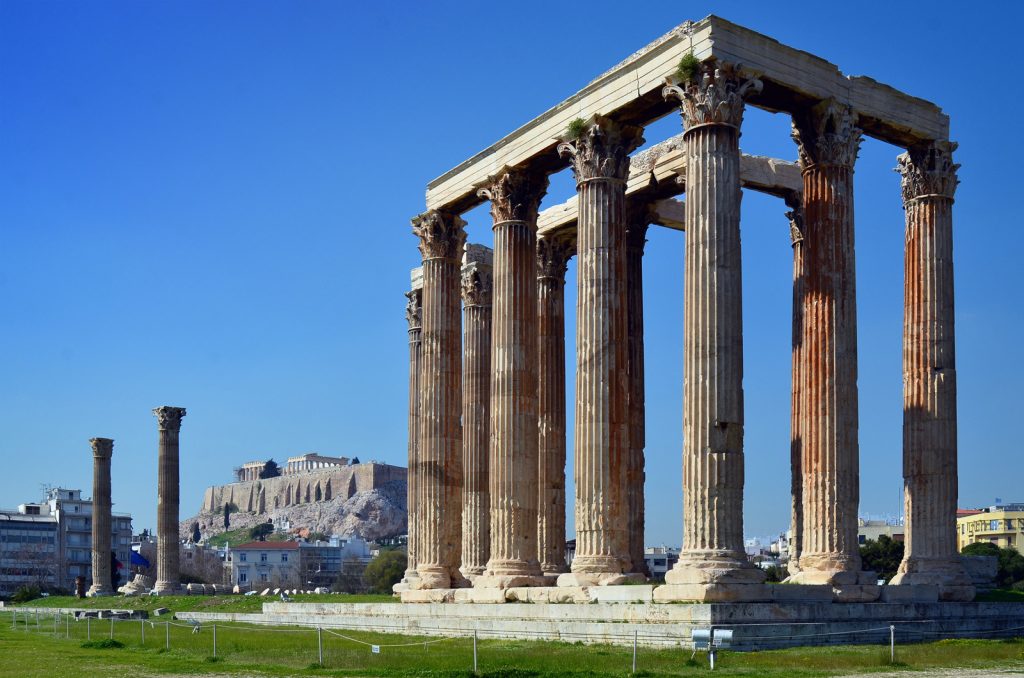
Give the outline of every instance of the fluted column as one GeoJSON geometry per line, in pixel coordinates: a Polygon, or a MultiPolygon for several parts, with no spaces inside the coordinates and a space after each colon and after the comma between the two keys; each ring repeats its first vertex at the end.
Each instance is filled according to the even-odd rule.
{"type": "Polygon", "coordinates": [[[417,570],[420,578],[411,585],[424,589],[447,588],[465,583],[458,569],[461,558],[462,447],[461,414],[461,362],[460,309],[461,261],[465,239],[464,222],[457,214],[432,210],[413,220],[413,233],[419,237],[423,267],[422,333],[419,457],[417,463],[417,474],[421,500],[418,509],[418,522],[422,529],[417,546],[417,570]]]}
{"type": "Polygon", "coordinates": [[[748,564],[743,545],[743,492],[744,480],[743,427],[742,282],[739,220],[741,196],[739,138],[744,109],[744,97],[761,89],[760,80],[743,78],[732,65],[706,62],[693,81],[665,88],[664,95],[680,98],[687,163],[685,213],[686,217],[684,339],[683,547],[678,564],[665,576],[667,584],[682,585],[757,584],[764,581],[764,572],[748,564]]]}
{"type": "Polygon", "coordinates": [[[462,518],[462,554],[461,573],[471,580],[484,573],[490,554],[490,518],[489,459],[491,400],[492,286],[492,253],[490,249],[479,245],[468,245],[462,268],[462,298],[464,306],[463,385],[463,402],[462,407],[464,484],[462,518]]]}
{"type": "Polygon", "coordinates": [[[480,587],[506,587],[542,583],[537,544],[538,467],[537,406],[536,224],[539,203],[549,183],[545,174],[526,170],[505,168],[479,194],[491,200],[494,237],[494,280],[491,397],[490,487],[491,519],[490,527],[491,551],[485,574],[474,583],[480,587]]]}
{"type": "Polygon", "coordinates": [[[416,268],[412,272],[413,283],[412,288],[407,294],[406,316],[408,325],[409,349],[409,385],[408,430],[407,505],[407,566],[403,580],[405,584],[418,577],[416,569],[417,561],[417,546],[420,528],[419,521],[419,510],[418,451],[420,380],[422,347],[422,269],[416,268]]]}
{"type": "Polygon", "coordinates": [[[578,288],[577,311],[577,360],[574,469],[576,492],[575,510],[576,550],[570,573],[559,576],[558,585],[574,586],[584,584],[620,581],[622,573],[631,570],[627,535],[626,466],[628,450],[628,407],[625,214],[625,181],[628,175],[630,153],[642,142],[642,129],[599,116],[583,128],[577,136],[558,145],[559,154],[570,157],[577,184],[579,211],[577,233],[578,288]]]}
{"type": "Polygon", "coordinates": [[[972,601],[974,591],[958,557],[956,531],[957,487],[957,428],[952,235],[952,206],[958,181],[952,156],[957,144],[937,141],[931,145],[914,148],[898,157],[906,219],[903,358],[904,405],[903,446],[906,530],[905,555],[892,584],[938,584],[941,599],[972,601]]]}
{"type": "Polygon", "coordinates": [[[86,596],[105,596],[114,594],[111,582],[111,462],[113,447],[113,440],[105,438],[94,438],[90,440],[93,457],[92,535],[92,584],[86,596]]]}
{"type": "Polygon", "coordinates": [[[803,294],[802,290],[804,271],[802,194],[795,192],[786,196],[786,203],[791,209],[786,214],[790,227],[790,235],[793,252],[793,270],[791,400],[791,535],[789,543],[788,572],[792,575],[799,571],[799,560],[803,526],[803,510],[802,489],[803,483],[802,464],[801,405],[803,394],[803,358],[801,354],[802,315],[803,311],[803,294]]]}
{"type": "Polygon", "coordinates": [[[158,420],[159,442],[158,446],[157,579],[154,588],[158,595],[172,595],[178,593],[180,586],[179,561],[179,436],[182,418],[187,414],[185,408],[162,406],[152,410],[158,420]]]}
{"type": "Polygon", "coordinates": [[[572,243],[548,238],[537,238],[537,305],[539,350],[538,355],[538,482],[539,489],[538,532],[539,559],[543,574],[550,576],[558,575],[566,570],[565,493],[566,442],[565,335],[564,285],[567,263],[572,254],[572,243]]]}
{"type": "Polygon", "coordinates": [[[648,225],[652,221],[650,205],[645,202],[641,204],[627,204],[626,239],[627,332],[628,340],[627,372],[628,376],[628,411],[629,443],[627,461],[626,488],[628,507],[627,533],[632,572],[647,574],[644,556],[645,506],[645,405],[643,279],[643,257],[648,225]]]}
{"type": "Polygon", "coordinates": [[[801,451],[803,521],[799,571],[789,579],[798,583],[843,585],[867,582],[868,575],[858,577],[860,566],[857,517],[859,494],[856,298],[853,203],[853,170],[862,137],[851,109],[830,99],[793,118],[793,137],[797,144],[803,177],[803,240],[801,244],[804,269],[799,291],[801,295],[799,346],[795,354],[800,360],[799,440],[795,442],[801,451]]]}

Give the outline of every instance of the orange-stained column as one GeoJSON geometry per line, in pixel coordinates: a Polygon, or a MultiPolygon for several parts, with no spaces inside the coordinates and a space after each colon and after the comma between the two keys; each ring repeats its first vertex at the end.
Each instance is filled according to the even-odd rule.
{"type": "Polygon", "coordinates": [[[539,557],[543,574],[551,577],[566,571],[565,509],[566,421],[565,327],[564,288],[567,263],[572,254],[572,243],[552,238],[537,238],[538,337],[539,341],[538,366],[538,484],[539,488],[538,533],[539,557]]]}
{"type": "Polygon", "coordinates": [[[944,141],[913,148],[900,156],[898,170],[902,176],[902,194],[906,217],[903,361],[904,404],[903,445],[906,528],[905,556],[891,584],[937,584],[941,600],[972,601],[975,591],[961,563],[957,550],[956,525],[957,493],[957,428],[952,224],[952,206],[958,181],[952,156],[957,144],[944,141]]]}
{"type": "Polygon", "coordinates": [[[494,234],[492,367],[491,376],[490,513],[490,556],[485,573],[474,582],[474,586],[503,588],[544,583],[538,559],[538,443],[536,233],[539,204],[549,182],[545,174],[529,170],[506,168],[492,178],[479,194],[490,200],[494,234]]]}
{"type": "Polygon", "coordinates": [[[797,143],[803,178],[803,276],[798,288],[801,296],[798,367],[800,402],[796,444],[801,452],[802,536],[800,542],[799,571],[789,578],[794,583],[831,584],[836,587],[875,583],[871,574],[859,574],[861,567],[858,540],[859,468],[858,437],[857,343],[853,200],[853,170],[862,136],[851,108],[829,99],[793,118],[793,139],[797,143]]]}
{"type": "Polygon", "coordinates": [[[629,514],[626,496],[626,476],[628,448],[627,305],[625,195],[630,153],[643,141],[641,129],[598,116],[575,135],[557,146],[561,156],[570,158],[577,184],[579,211],[577,233],[577,357],[574,472],[576,492],[575,508],[576,550],[570,573],[559,576],[558,585],[575,586],[625,581],[622,573],[631,571],[627,530],[629,514]]]}
{"type": "Polygon", "coordinates": [[[762,89],[759,80],[745,78],[730,64],[705,62],[693,80],[665,88],[664,95],[680,99],[687,167],[685,213],[686,218],[684,338],[683,547],[677,565],[666,574],[666,586],[658,590],[661,599],[716,600],[722,587],[729,587],[729,600],[752,600],[764,597],[764,572],[748,563],[743,545],[744,430],[740,216],[741,191],[739,138],[746,96],[762,89]]]}
{"type": "Polygon", "coordinates": [[[628,509],[628,541],[632,572],[647,574],[644,552],[645,508],[644,502],[645,476],[645,407],[643,282],[643,257],[648,225],[652,221],[650,204],[646,202],[636,204],[627,202],[626,232],[627,324],[628,346],[627,366],[628,386],[628,414],[629,438],[626,485],[628,509]]]}
{"type": "Polygon", "coordinates": [[[788,571],[791,576],[799,571],[799,559],[803,525],[802,488],[803,484],[801,440],[800,427],[802,420],[800,415],[801,409],[803,359],[801,355],[802,311],[802,288],[804,272],[802,196],[799,191],[786,195],[785,204],[792,209],[785,213],[790,225],[790,235],[793,252],[792,350],[791,407],[791,527],[790,531],[788,571]]]}
{"type": "Polygon", "coordinates": [[[461,261],[465,239],[464,222],[457,214],[432,209],[413,220],[413,232],[419,239],[423,266],[422,319],[422,341],[418,453],[416,476],[421,500],[417,507],[417,521],[421,528],[417,536],[416,553],[418,578],[410,583],[411,588],[434,589],[465,585],[458,568],[461,560],[462,452],[461,407],[461,261]]]}
{"type": "Polygon", "coordinates": [[[492,311],[492,251],[487,247],[472,244],[466,246],[462,270],[462,298],[464,306],[463,381],[463,458],[464,476],[462,526],[462,556],[461,571],[470,581],[483,573],[489,560],[490,548],[489,452],[490,434],[492,311]]]}

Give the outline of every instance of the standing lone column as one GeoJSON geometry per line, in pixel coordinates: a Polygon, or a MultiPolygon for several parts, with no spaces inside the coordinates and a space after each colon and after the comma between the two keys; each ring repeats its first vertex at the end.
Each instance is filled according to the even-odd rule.
{"type": "Polygon", "coordinates": [[[419,484],[417,475],[418,465],[419,410],[422,343],[422,268],[416,268],[411,272],[412,288],[406,295],[407,300],[406,311],[409,341],[409,360],[408,452],[407,483],[407,566],[402,584],[407,584],[418,576],[416,569],[417,559],[417,546],[420,528],[419,523],[419,484]]]}
{"type": "Polygon", "coordinates": [[[111,461],[113,449],[113,440],[105,438],[94,438],[90,440],[92,448],[93,458],[92,535],[92,584],[86,595],[92,597],[114,595],[111,583],[111,461]]]}
{"type": "Polygon", "coordinates": [[[571,243],[545,238],[537,238],[537,286],[539,351],[538,356],[538,482],[539,489],[538,532],[539,558],[543,575],[556,576],[566,570],[565,535],[566,402],[564,285],[568,259],[573,255],[571,243]]]}
{"type": "Polygon", "coordinates": [[[791,406],[791,525],[790,531],[788,571],[791,576],[799,571],[800,548],[803,526],[803,506],[802,491],[803,479],[802,466],[801,401],[803,397],[803,370],[804,362],[801,351],[804,268],[802,198],[801,192],[793,192],[786,196],[786,205],[792,208],[786,213],[790,226],[790,235],[793,252],[792,351],[791,406]]]}
{"type": "Polygon", "coordinates": [[[686,217],[684,339],[683,547],[678,563],[666,576],[663,598],[692,597],[698,600],[715,600],[722,585],[728,585],[728,600],[763,598],[765,573],[748,563],[743,545],[744,428],[740,216],[741,195],[739,138],[746,94],[762,89],[759,80],[742,78],[737,67],[725,63],[705,62],[696,78],[679,86],[666,87],[663,94],[680,98],[687,163],[685,213],[686,217]]]}
{"type": "Polygon", "coordinates": [[[801,302],[799,347],[796,354],[802,365],[794,371],[801,380],[797,446],[801,449],[803,535],[800,542],[799,572],[790,577],[790,582],[839,586],[872,583],[870,574],[858,575],[861,567],[858,540],[859,463],[858,440],[857,346],[853,200],[853,170],[862,137],[851,108],[828,99],[793,119],[793,139],[797,143],[803,178],[803,239],[801,246],[804,270],[800,286],[801,302]]]}
{"type": "Polygon", "coordinates": [[[570,573],[559,576],[558,585],[575,586],[624,581],[621,573],[631,571],[627,533],[626,466],[629,442],[628,433],[627,317],[625,190],[630,154],[643,140],[641,129],[598,116],[576,136],[558,145],[559,154],[570,157],[577,184],[579,211],[577,233],[578,289],[577,312],[577,357],[574,470],[576,491],[575,512],[577,546],[570,573]]]}
{"type": "Polygon", "coordinates": [[[459,586],[465,583],[458,569],[461,559],[462,445],[461,414],[462,394],[461,390],[460,283],[461,261],[465,239],[464,221],[454,213],[431,210],[413,220],[413,232],[419,239],[423,265],[422,332],[419,451],[416,474],[421,500],[417,508],[417,521],[422,528],[416,545],[418,580],[412,583],[412,588],[433,589],[459,586]]]}
{"type": "Polygon", "coordinates": [[[494,297],[492,351],[490,475],[490,556],[484,576],[475,581],[476,587],[506,587],[543,584],[538,556],[537,536],[538,512],[538,445],[536,227],[539,205],[549,183],[545,174],[528,170],[506,168],[478,193],[490,200],[494,235],[494,297]]]}
{"type": "Polygon", "coordinates": [[[904,400],[903,446],[906,525],[905,555],[891,584],[938,584],[941,600],[972,601],[975,592],[957,554],[956,522],[957,494],[957,428],[952,237],[952,210],[959,166],[953,163],[954,142],[936,142],[928,146],[914,148],[900,156],[897,170],[902,176],[902,194],[906,217],[904,339],[903,344],[904,400]]]}
{"type": "Polygon", "coordinates": [[[651,218],[649,202],[635,205],[627,204],[626,240],[627,320],[628,350],[627,364],[628,382],[628,409],[629,443],[627,462],[628,533],[629,553],[633,572],[647,574],[644,552],[645,506],[645,402],[643,288],[643,258],[646,235],[651,218]]]}
{"type": "Polygon", "coordinates": [[[174,595],[180,590],[179,557],[179,437],[181,420],[186,414],[185,408],[162,406],[152,410],[158,419],[159,439],[158,455],[157,562],[157,579],[154,589],[158,595],[174,595]]]}
{"type": "Polygon", "coordinates": [[[463,402],[463,454],[464,478],[462,525],[462,575],[471,580],[484,573],[490,554],[490,522],[489,459],[491,400],[492,285],[492,250],[480,245],[467,245],[462,271],[462,297],[464,305],[463,402]]]}

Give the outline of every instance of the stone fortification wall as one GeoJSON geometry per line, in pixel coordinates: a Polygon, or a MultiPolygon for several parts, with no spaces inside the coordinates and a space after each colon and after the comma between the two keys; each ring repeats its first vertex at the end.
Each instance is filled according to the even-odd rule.
{"type": "Polygon", "coordinates": [[[205,491],[200,515],[221,512],[225,503],[235,504],[238,511],[261,514],[298,505],[329,501],[337,498],[347,500],[362,492],[370,492],[397,481],[405,483],[407,472],[405,468],[377,463],[365,463],[349,466],[332,468],[261,480],[237,482],[224,485],[208,487],[205,491]]]}

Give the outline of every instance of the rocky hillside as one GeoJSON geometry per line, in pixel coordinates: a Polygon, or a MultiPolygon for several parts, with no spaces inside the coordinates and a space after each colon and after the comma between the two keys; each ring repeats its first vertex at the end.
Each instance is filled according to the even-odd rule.
{"type": "MultiPolygon", "coordinates": [[[[353,535],[370,541],[405,533],[407,528],[406,485],[405,480],[393,480],[367,490],[357,491],[350,496],[340,495],[332,498],[257,511],[238,510],[230,513],[230,530],[238,529],[272,521],[288,520],[292,530],[302,528],[326,534],[353,535]]],[[[211,512],[206,504],[198,515],[180,523],[181,538],[188,539],[192,534],[192,524],[198,521],[203,539],[225,531],[222,508],[211,512]]]]}

